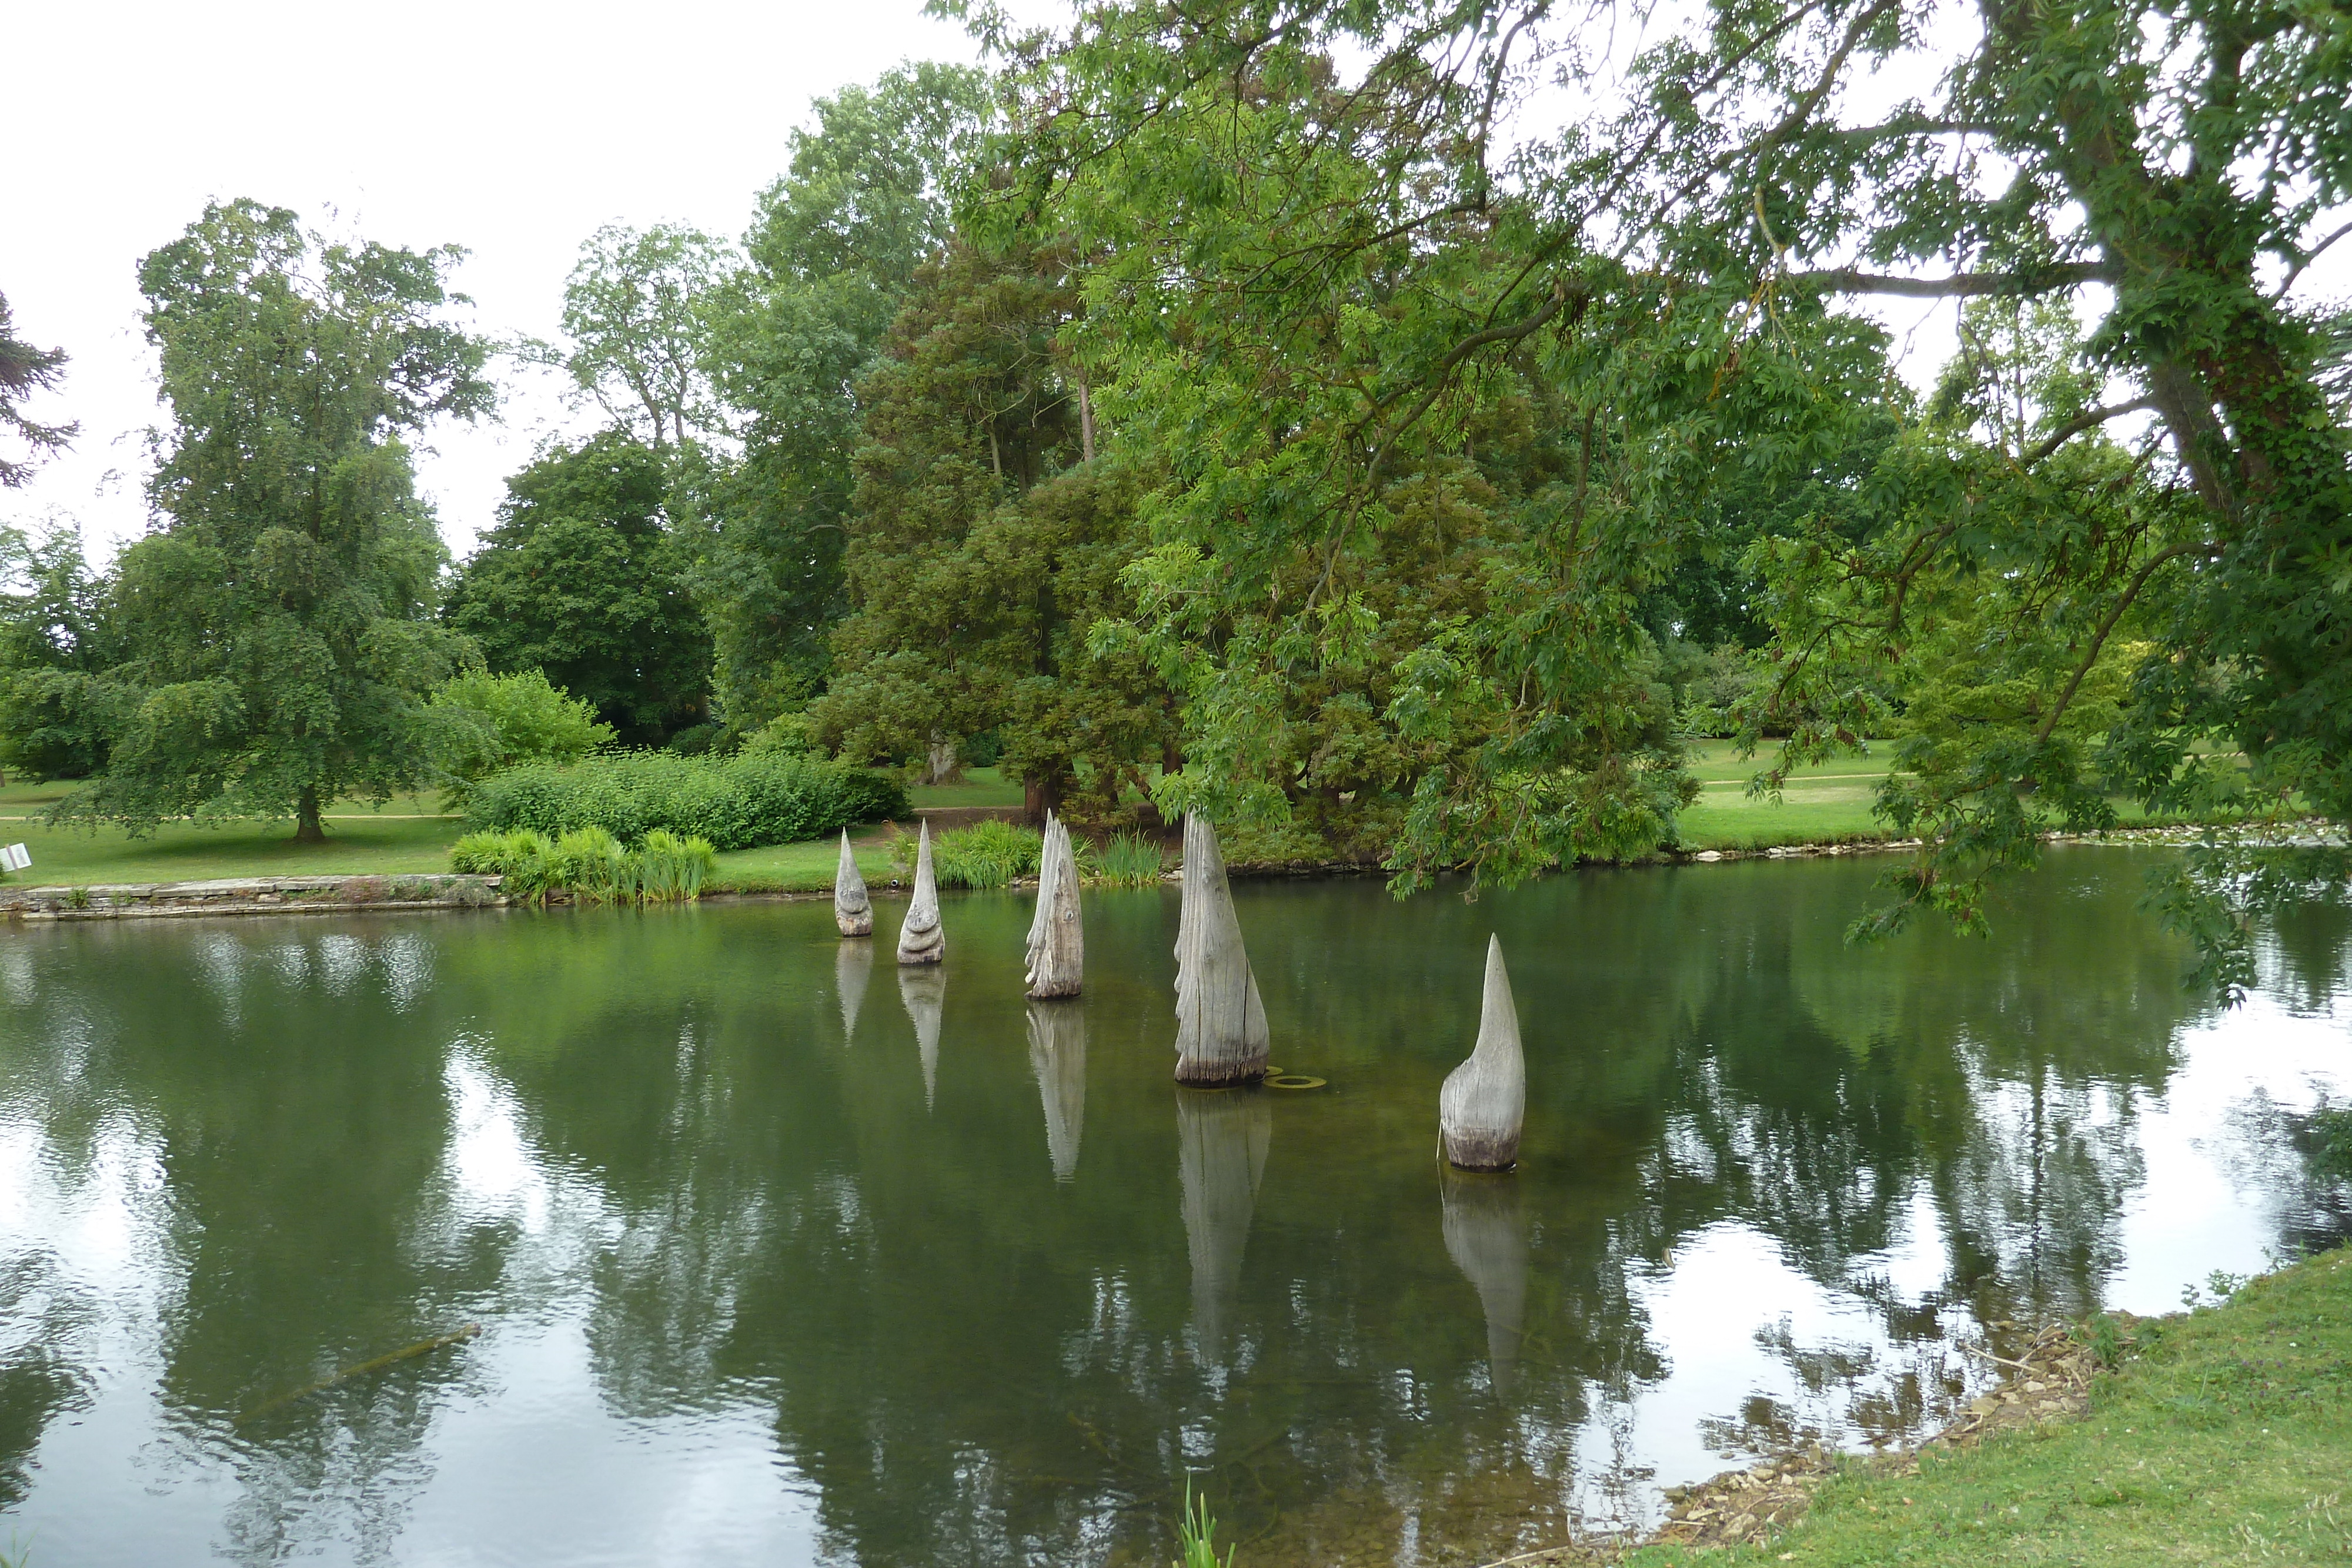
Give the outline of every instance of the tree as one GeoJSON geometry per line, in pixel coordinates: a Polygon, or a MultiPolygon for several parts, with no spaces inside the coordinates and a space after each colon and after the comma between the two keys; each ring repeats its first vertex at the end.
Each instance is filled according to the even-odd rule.
{"type": "Polygon", "coordinates": [[[688,549],[666,524],[670,477],[661,455],[620,430],[609,430],[577,446],[554,445],[512,479],[497,524],[461,569],[443,615],[447,623],[478,642],[491,670],[505,675],[535,670],[590,706],[631,744],[655,744],[705,718],[710,654],[709,635],[688,588],[688,549]]]}
{"type": "Polygon", "coordinates": [[[0,766],[37,779],[85,778],[103,768],[108,752],[100,703],[93,702],[97,679],[114,659],[104,581],[89,571],[77,529],[54,522],[36,541],[16,528],[0,527],[0,766]]]}
{"type": "MultiPolygon", "coordinates": [[[[1621,509],[1562,537],[1550,564],[1602,566],[1620,587],[1640,587],[1643,540],[1679,536],[1682,514],[1725,475],[1802,476],[1885,402],[1855,395],[1849,361],[1813,350],[1843,298],[2064,299],[2095,283],[2113,295],[2078,366],[2112,392],[2026,410],[2032,439],[2005,456],[2028,472],[2131,412],[2153,413],[2158,435],[2119,481],[2137,496],[2122,538],[2095,506],[2056,521],[2037,504],[1912,512],[1905,549],[1859,553],[1823,535],[1779,556],[1780,701],[1816,715],[1790,738],[1782,764],[1839,746],[1874,698],[1861,666],[1903,661],[1914,644],[1907,582],[1942,571],[1983,591],[1977,608],[2072,649],[2016,716],[1981,730],[1976,763],[1914,801],[1924,833],[1901,898],[1970,917],[1987,870],[2030,862],[2042,811],[1987,814],[1993,795],[2075,801],[2113,784],[2158,807],[2215,798],[2214,740],[2248,757],[2246,801],[2352,811],[2352,644],[2343,637],[2342,560],[2352,549],[2352,448],[2339,405],[2342,320],[2294,295],[2312,257],[2346,234],[2352,47],[2336,12],[2252,2],[1831,0],[1794,6],[1717,5],[1655,32],[1638,52],[1591,47],[1541,0],[1335,5],[1325,0],[1215,0],[1204,6],[1101,5],[1066,39],[1014,39],[992,11],[982,22],[1029,73],[996,222],[1059,225],[1120,248],[1088,319],[1182,350],[1196,364],[1256,363],[1317,346],[1316,392],[1332,422],[1278,427],[1267,442],[1316,483],[1255,493],[1281,538],[1343,562],[1401,455],[1464,443],[1483,387],[1532,354],[1635,367],[1609,402],[1569,397],[1571,418],[1601,408],[1642,474],[1621,509]],[[2168,608],[2131,668],[2131,702],[2094,750],[2063,733],[2114,639],[2155,603],[2168,608]],[[1547,78],[1605,109],[1554,135],[1511,137],[1514,110],[1547,78]],[[2042,591],[2011,597],[1983,569],[1996,558],[2042,591]],[[1925,41],[1967,31],[1957,57],[1935,57],[1925,41]],[[1880,111],[1885,85],[1933,84],[1880,111]],[[1472,256],[1489,258],[1484,287],[1464,274],[1472,256]]],[[[1466,857],[1517,875],[1506,812],[1459,839],[1466,857]]],[[[1181,395],[1122,353],[1122,396],[1172,410],[1181,395]]],[[[1323,593],[1276,596],[1279,620],[1305,639],[1323,593]]],[[[1213,496],[1205,471],[1180,472],[1179,502],[1213,496]]],[[[1262,573],[1236,571],[1227,601],[1266,592],[1262,573]]]]}
{"type": "Polygon", "coordinates": [[[433,619],[437,579],[446,559],[429,512],[415,495],[406,436],[444,416],[472,417],[491,406],[483,344],[444,319],[456,247],[419,252],[306,235],[293,213],[240,201],[211,204],[184,235],[146,256],[140,269],[148,338],[160,353],[163,394],[173,414],[148,495],[160,526],[122,553],[106,591],[114,660],[73,694],[72,716],[104,737],[106,769],[57,808],[61,817],[119,821],[138,831],[170,817],[295,814],[299,842],[321,841],[320,804],[356,790],[380,800],[435,777],[429,692],[479,658],[467,641],[433,619]]]}
{"type": "Polygon", "coordinates": [[[710,384],[702,368],[700,304],[726,272],[730,257],[724,243],[687,226],[658,225],[644,231],[613,224],[601,228],[583,246],[581,257],[566,283],[562,326],[569,348],[527,343],[528,357],[566,369],[583,393],[595,400],[614,426],[673,459],[721,423],[710,384]]]}
{"type": "Polygon", "coordinates": [[[1074,789],[1102,811],[1173,741],[1172,708],[1156,673],[1135,651],[1090,645],[1095,622],[1132,609],[1118,576],[1134,551],[1132,477],[1085,461],[1076,389],[1063,372],[1056,340],[1077,306],[1066,259],[1047,255],[988,256],[961,246],[921,271],[888,340],[887,357],[858,391],[866,413],[845,560],[852,612],[835,630],[833,685],[808,710],[816,735],[851,758],[950,761],[973,735],[995,732],[1008,769],[1029,782],[1032,811],[1059,805],[1074,789]]]}
{"type": "Polygon", "coordinates": [[[0,295],[0,432],[9,433],[26,448],[26,456],[15,460],[0,455],[0,487],[20,487],[41,458],[65,446],[78,432],[78,424],[47,425],[34,421],[21,411],[24,400],[37,392],[52,390],[60,382],[67,357],[61,349],[39,350],[16,337],[11,310],[5,295],[0,295]]]}
{"type": "Polygon", "coordinates": [[[841,560],[862,408],[856,389],[878,361],[886,337],[919,267],[942,255],[950,234],[952,185],[984,120],[985,79],[975,70],[924,63],[815,102],[815,129],[793,133],[789,171],[761,196],[760,213],[743,244],[748,264],[706,301],[710,370],[741,423],[741,460],[697,497],[706,512],[696,582],[715,637],[718,704],[731,728],[745,733],[806,702],[825,684],[830,626],[845,610],[841,560]]]}

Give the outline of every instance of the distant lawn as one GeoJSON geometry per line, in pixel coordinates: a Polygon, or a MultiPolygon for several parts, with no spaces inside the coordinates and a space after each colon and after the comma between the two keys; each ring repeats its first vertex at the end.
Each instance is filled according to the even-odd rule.
{"type": "Polygon", "coordinates": [[[1019,807],[1024,805],[1024,787],[1020,781],[1007,779],[999,767],[968,768],[964,783],[936,786],[914,786],[908,790],[913,805],[919,808],[942,807],[1019,807]]]}
{"type": "Polygon", "coordinates": [[[232,824],[216,830],[173,823],[135,840],[119,829],[49,829],[32,822],[0,822],[0,841],[25,843],[33,860],[30,871],[12,874],[10,881],[37,885],[84,885],[281,875],[433,873],[449,870],[449,850],[461,826],[456,820],[330,820],[327,844],[296,845],[292,821],[232,824]]]}

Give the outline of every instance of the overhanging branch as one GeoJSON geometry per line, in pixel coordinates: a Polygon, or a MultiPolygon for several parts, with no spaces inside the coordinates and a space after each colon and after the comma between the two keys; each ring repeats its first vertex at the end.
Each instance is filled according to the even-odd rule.
{"type": "Polygon", "coordinates": [[[2032,295],[2112,278],[2112,269],[2101,263],[2065,263],[2033,270],[1956,275],[1945,277],[1913,277],[1843,268],[1790,274],[1781,280],[1786,284],[1843,294],[1868,294],[1931,298],[2032,295]]]}

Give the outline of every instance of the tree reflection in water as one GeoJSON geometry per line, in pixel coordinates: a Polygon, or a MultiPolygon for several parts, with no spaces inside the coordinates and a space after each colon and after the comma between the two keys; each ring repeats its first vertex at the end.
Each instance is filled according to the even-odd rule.
{"type": "MultiPolygon", "coordinates": [[[[903,1011],[859,1013],[871,951],[838,941],[822,905],[26,929],[1,959],[0,1180],[30,1171],[0,1228],[0,1502],[68,1564],[101,1521],[145,1558],[417,1555],[417,1531],[523,1530],[548,1560],[679,1528],[663,1508],[701,1477],[696,1517],[732,1521],[705,1556],[890,1564],[1156,1563],[1187,1472],[1265,1563],[1503,1550],[1652,1508],[1655,1484],[1790,1440],[1903,1441],[1942,1416],[1976,1375],[1949,1348],[1973,1324],[2090,1309],[2131,1260],[2127,1220],[2157,1155],[2146,1133],[2191,1049],[2227,1051],[2231,1029],[2179,989],[2182,955],[2138,914],[2139,855],[2077,851],[2012,891],[1990,943],[1926,933],[1861,951],[1840,939],[1874,871],[1852,862],[1573,874],[1469,908],[1349,883],[1242,887],[1237,903],[1283,1063],[1331,1080],[1315,1094],[1173,1092],[1166,1084],[1173,900],[1156,891],[1088,897],[1088,994],[1032,1008],[1020,996],[1025,899],[951,899],[947,965],[899,972],[903,1011]],[[1505,1178],[1446,1176],[1431,1156],[1435,1088],[1457,1056],[1490,927],[1514,954],[1530,1079],[1521,1168],[1505,1178]],[[333,1370],[478,1318],[484,1339],[239,1424],[237,1413],[333,1370]],[[520,1455],[530,1501],[468,1517],[451,1498],[473,1452],[520,1455]],[[66,1415],[141,1437],[112,1469],[73,1461],[66,1415]],[[765,1477],[709,1495],[712,1474],[765,1477]]],[[[2323,1234],[2343,1207],[2284,1155],[2305,1105],[2293,1082],[2215,1119],[2210,1144],[2264,1240],[2323,1234]]],[[[2351,931],[2318,915],[2283,925],[2265,950],[2274,1009],[2334,1017],[2351,931]]]]}

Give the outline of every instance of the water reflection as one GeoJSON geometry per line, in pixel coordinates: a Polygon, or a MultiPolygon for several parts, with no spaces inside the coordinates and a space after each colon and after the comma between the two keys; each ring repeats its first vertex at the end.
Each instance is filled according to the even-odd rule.
{"type": "Polygon", "coordinates": [[[1242,917],[1286,1065],[1332,1080],[1314,1095],[1172,1091],[1167,1082],[1173,899],[1154,890],[1094,899],[1087,997],[1030,1008],[1021,997],[1025,900],[954,899],[957,1051],[940,1062],[944,969],[900,971],[919,1053],[842,1051],[870,982],[871,944],[838,942],[823,906],[26,927],[0,943],[0,1527],[39,1541],[39,1562],[614,1560],[660,1540],[705,1563],[1104,1565],[1165,1562],[1173,1498],[1191,1471],[1265,1563],[1376,1555],[1400,1566],[1538,1546],[1572,1521],[1640,1520],[1663,1485],[1785,1441],[1904,1442],[1969,1396],[1981,1372],[1953,1349],[1984,1324],[2109,1305],[2163,1311],[2188,1281],[2345,1233],[2352,1194],[2310,1180],[2294,1140],[2322,1091],[2345,1099],[2346,923],[2323,911],[2265,937],[2266,988],[2240,1013],[2215,1016],[2177,988],[2181,954],[2140,915],[2137,855],[2082,852],[2015,891],[1991,943],[1922,936],[1860,953],[1840,940],[1873,867],[1761,864],[1562,878],[1473,908],[1350,883],[1241,888],[1242,917]],[[1431,1158],[1431,1110],[1476,993],[1487,928],[1510,948],[1527,1029],[1529,1111],[1517,1174],[1447,1177],[1431,1158]],[[483,1337],[238,1422],[238,1414],[359,1362],[478,1320],[483,1337]]]}
{"type": "Polygon", "coordinates": [[[835,984],[838,992],[845,1045],[854,1039],[857,1020],[869,986],[874,961],[874,943],[869,937],[839,942],[835,960],[835,984]]]}
{"type": "Polygon", "coordinates": [[[1447,1253],[1475,1290],[1486,1322],[1488,1361],[1497,1393],[1508,1394],[1524,1332],[1529,1262],[1526,1221],[1519,1185],[1512,1176],[1457,1172],[1449,1168],[1441,1175],[1443,1232],[1447,1253]]]}
{"type": "Polygon", "coordinates": [[[1190,1258],[1195,1324],[1204,1357],[1213,1362],[1223,1354],[1224,1326],[1237,1295],[1242,1266],[1272,1134],[1272,1109],[1263,1090],[1254,1086],[1229,1090],[1175,1090],[1183,1219],[1190,1258]]]}
{"type": "Polygon", "coordinates": [[[1056,1178],[1066,1183],[1076,1176],[1083,1131],[1086,1091],[1086,1019],[1082,1009],[1067,1000],[1032,1001],[1026,1008],[1030,1061],[1043,1102],[1049,1156],[1056,1178]]]}
{"type": "Polygon", "coordinates": [[[940,1039],[945,992],[945,970],[940,964],[898,965],[898,975],[901,1000],[914,1026],[923,1080],[926,1110],[932,1108],[936,1092],[940,1039]]]}

